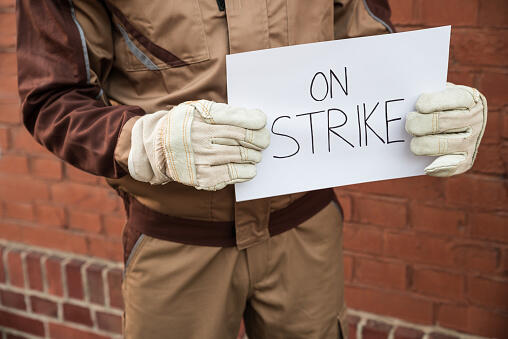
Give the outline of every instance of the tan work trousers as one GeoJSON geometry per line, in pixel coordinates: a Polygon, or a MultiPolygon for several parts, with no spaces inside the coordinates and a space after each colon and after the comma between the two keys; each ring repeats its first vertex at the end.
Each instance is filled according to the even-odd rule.
{"type": "Polygon", "coordinates": [[[225,248],[188,245],[156,239],[145,235],[134,249],[128,261],[122,286],[125,304],[124,333],[126,339],[215,339],[236,338],[243,316],[248,339],[319,339],[341,338],[339,321],[343,319],[345,310],[343,295],[342,219],[336,203],[332,202],[317,214],[295,228],[270,238],[262,243],[243,250],[232,247],[225,248]]]}

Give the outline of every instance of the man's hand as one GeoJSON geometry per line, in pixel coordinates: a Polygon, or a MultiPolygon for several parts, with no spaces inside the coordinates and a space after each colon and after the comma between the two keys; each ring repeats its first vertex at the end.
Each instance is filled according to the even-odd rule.
{"type": "Polygon", "coordinates": [[[246,181],[253,178],[256,174],[255,164],[261,160],[261,151],[269,145],[270,137],[269,132],[265,129],[266,117],[261,110],[236,108],[229,105],[205,100],[181,103],[168,111],[162,111],[143,116],[133,126],[131,137],[131,148],[128,160],[129,173],[134,179],[155,184],[162,184],[173,181],[205,190],[219,190],[230,184],[246,181]]]}
{"type": "Polygon", "coordinates": [[[406,120],[406,131],[414,136],[410,145],[411,151],[417,155],[440,156],[425,168],[425,173],[432,176],[445,177],[462,173],[471,168],[477,154],[479,145],[484,132],[487,120],[487,102],[485,98],[478,90],[468,87],[448,84],[446,89],[440,92],[422,94],[416,102],[416,112],[409,113],[406,120]]]}

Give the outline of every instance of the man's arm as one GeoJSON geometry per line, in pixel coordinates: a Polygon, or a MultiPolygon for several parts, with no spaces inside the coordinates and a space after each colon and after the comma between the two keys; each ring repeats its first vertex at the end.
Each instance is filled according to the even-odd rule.
{"type": "Polygon", "coordinates": [[[107,106],[99,83],[107,77],[113,60],[113,47],[110,18],[100,1],[40,0],[36,1],[20,0],[17,4],[17,32],[18,84],[24,125],[37,141],[61,159],[83,170],[98,175],[113,178],[123,176],[127,172],[114,160],[114,152],[120,132],[125,124],[131,117],[145,115],[144,111],[136,106],[107,106]],[[84,29],[78,19],[80,13],[88,25],[84,29]]]}

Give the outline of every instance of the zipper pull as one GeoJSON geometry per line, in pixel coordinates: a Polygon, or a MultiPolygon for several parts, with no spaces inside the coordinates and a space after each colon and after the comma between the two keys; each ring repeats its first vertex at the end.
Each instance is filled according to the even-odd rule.
{"type": "Polygon", "coordinates": [[[218,7],[220,11],[225,11],[225,0],[217,0],[218,7]]]}

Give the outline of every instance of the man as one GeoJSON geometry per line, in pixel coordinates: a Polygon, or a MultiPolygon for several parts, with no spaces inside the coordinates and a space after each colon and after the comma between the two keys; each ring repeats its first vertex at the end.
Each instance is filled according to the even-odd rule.
{"type": "MultiPolygon", "coordinates": [[[[250,180],[255,174],[255,164],[261,160],[261,151],[269,145],[264,113],[254,108],[232,107],[226,104],[225,54],[280,46],[393,32],[387,0],[281,0],[259,1],[235,0],[155,0],[151,1],[89,0],[19,0],[17,9],[19,86],[24,123],[36,140],[65,161],[90,173],[106,177],[124,200],[128,219],[124,229],[125,276],[122,287],[125,301],[124,333],[126,338],[235,338],[243,316],[250,338],[338,338],[345,329],[344,320],[341,213],[332,191],[327,190],[235,203],[232,183],[250,180]]],[[[422,95],[414,112],[408,115],[406,129],[414,136],[411,147],[416,154],[442,155],[426,170],[429,175],[447,176],[464,172],[471,167],[486,123],[486,101],[475,89],[450,85],[444,92],[422,95]]]]}

